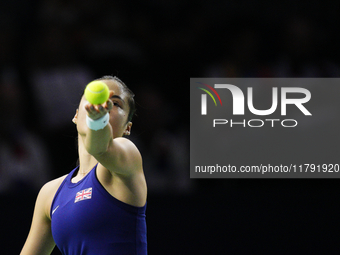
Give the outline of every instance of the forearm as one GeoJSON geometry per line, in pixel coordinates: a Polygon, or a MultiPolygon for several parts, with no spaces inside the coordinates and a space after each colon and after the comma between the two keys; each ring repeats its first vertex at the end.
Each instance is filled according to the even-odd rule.
{"type": "Polygon", "coordinates": [[[110,124],[107,124],[103,129],[95,131],[90,129],[91,128],[87,128],[85,135],[82,136],[83,141],[85,148],[89,154],[94,155],[92,156],[100,155],[106,152],[107,152],[108,148],[109,148],[110,142],[112,142],[113,137],[112,136],[112,128],[110,124]]]}
{"type": "Polygon", "coordinates": [[[112,140],[112,127],[110,124],[110,117],[109,112],[112,108],[112,103],[109,99],[105,104],[101,105],[96,105],[96,106],[88,104],[85,105],[86,113],[86,125],[84,131],[86,132],[82,132],[82,137],[85,148],[89,154],[93,155],[93,156],[102,154],[106,152],[110,143],[112,140]]]}

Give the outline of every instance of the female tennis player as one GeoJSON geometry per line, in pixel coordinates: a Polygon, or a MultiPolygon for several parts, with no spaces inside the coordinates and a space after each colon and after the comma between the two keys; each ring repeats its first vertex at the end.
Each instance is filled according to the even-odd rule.
{"type": "Polygon", "coordinates": [[[135,112],[133,94],[122,81],[115,77],[105,76],[99,80],[106,83],[110,90],[110,99],[102,105],[92,105],[83,96],[73,121],[77,127],[78,134],[79,166],[68,174],[45,184],[40,191],[37,198],[30,232],[20,255],[50,254],[56,244],[63,255],[85,255],[134,254],[142,255],[147,254],[146,223],[145,218],[147,188],[142,166],[142,159],[140,153],[134,144],[122,136],[131,134],[131,118],[135,112]]]}

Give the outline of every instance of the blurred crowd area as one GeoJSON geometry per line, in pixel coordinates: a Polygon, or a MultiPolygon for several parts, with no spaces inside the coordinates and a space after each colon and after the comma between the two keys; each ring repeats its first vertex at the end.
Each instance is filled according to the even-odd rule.
{"type": "Polygon", "coordinates": [[[134,119],[131,139],[137,144],[143,154],[145,170],[151,192],[192,192],[195,183],[189,179],[189,127],[188,90],[190,77],[338,77],[340,73],[339,62],[339,40],[335,31],[339,22],[338,10],[340,4],[330,1],[321,6],[316,2],[304,5],[291,1],[266,3],[262,1],[169,1],[113,1],[45,0],[39,1],[15,0],[8,2],[1,1],[0,16],[0,95],[1,113],[0,138],[0,193],[19,192],[23,189],[37,191],[46,181],[67,173],[76,166],[77,156],[76,128],[71,121],[85,86],[90,81],[105,75],[117,75],[136,93],[137,115],[134,119]]]}
{"type": "MultiPolygon", "coordinates": [[[[125,82],[136,95],[137,114],[134,118],[131,139],[141,151],[149,190],[148,218],[150,254],[212,254],[211,250],[223,246],[227,239],[233,240],[234,255],[240,250],[252,252],[256,241],[242,245],[245,239],[261,241],[272,238],[281,232],[271,229],[272,224],[290,234],[290,228],[298,228],[302,237],[306,229],[312,233],[312,223],[323,208],[329,206],[328,214],[319,226],[331,224],[336,212],[330,203],[325,206],[322,194],[334,194],[335,181],[316,185],[316,190],[328,187],[318,195],[308,182],[290,182],[291,188],[272,182],[244,180],[197,181],[189,179],[189,77],[340,77],[339,26],[340,1],[251,1],[247,0],[231,1],[148,0],[142,1],[66,0],[13,0],[0,2],[0,188],[2,217],[5,229],[0,236],[7,246],[20,250],[27,235],[37,192],[45,182],[68,173],[77,165],[77,132],[72,120],[86,84],[91,80],[107,75],[115,75],[125,82]],[[173,199],[163,200],[163,194],[181,195],[173,199]],[[219,219],[231,213],[231,217],[223,224],[219,219]],[[174,244],[185,243],[180,253],[174,244]],[[263,240],[258,233],[260,228],[266,236],[263,240]],[[223,234],[206,236],[205,231],[223,234]],[[301,221],[311,227],[300,228],[301,221]],[[317,195],[317,202],[309,194],[317,195]],[[320,206],[316,214],[314,204],[320,206]],[[276,215],[280,216],[281,222],[277,223],[276,215]],[[164,230],[171,234],[164,238],[164,230]],[[178,226],[189,226],[178,231],[178,226]],[[272,212],[268,217],[267,208],[272,212]],[[300,208],[297,212],[290,208],[300,208]]],[[[3,249],[1,254],[14,254],[11,248],[7,253],[3,249]]],[[[289,243],[286,249],[296,246],[289,243]]]]}

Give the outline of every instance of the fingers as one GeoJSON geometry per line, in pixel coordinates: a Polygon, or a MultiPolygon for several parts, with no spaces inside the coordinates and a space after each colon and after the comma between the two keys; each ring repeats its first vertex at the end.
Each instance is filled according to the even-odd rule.
{"type": "MultiPolygon", "coordinates": [[[[108,112],[113,108],[113,104],[111,100],[109,98],[105,103],[98,105],[94,105],[89,103],[85,104],[85,109],[87,112],[89,117],[93,119],[98,119],[105,115],[108,112]]],[[[112,93],[113,95],[113,90],[112,93]]]]}
{"type": "Polygon", "coordinates": [[[115,93],[113,90],[110,90],[109,98],[111,98],[115,93]]]}
{"type": "Polygon", "coordinates": [[[104,108],[108,110],[106,111],[111,111],[113,107],[113,103],[110,99],[104,103],[104,108]]]}
{"type": "Polygon", "coordinates": [[[113,107],[113,103],[111,100],[112,96],[115,94],[113,90],[110,90],[109,97],[109,99],[105,102],[102,104],[98,105],[94,105],[90,103],[89,102],[85,103],[85,109],[87,112],[88,116],[94,120],[98,119],[102,117],[107,113],[111,111],[113,107]]]}
{"type": "Polygon", "coordinates": [[[109,112],[112,109],[113,105],[112,100],[111,102],[111,97],[116,93],[112,90],[110,90],[109,97],[107,101],[100,105],[93,105],[89,103],[84,107],[88,110],[96,110],[98,113],[98,109],[99,111],[103,108],[102,107],[108,110],[109,112]]]}
{"type": "Polygon", "coordinates": [[[91,119],[95,120],[100,118],[104,116],[108,111],[106,110],[101,106],[99,107],[97,104],[96,106],[89,104],[90,105],[86,105],[85,108],[87,112],[87,114],[91,119]]]}
{"type": "Polygon", "coordinates": [[[104,115],[107,111],[108,113],[108,108],[105,102],[103,105],[94,105],[89,103],[85,105],[85,109],[86,109],[88,113],[93,113],[91,114],[100,113],[104,113],[104,115]],[[105,104],[105,107],[104,105],[105,104]]]}

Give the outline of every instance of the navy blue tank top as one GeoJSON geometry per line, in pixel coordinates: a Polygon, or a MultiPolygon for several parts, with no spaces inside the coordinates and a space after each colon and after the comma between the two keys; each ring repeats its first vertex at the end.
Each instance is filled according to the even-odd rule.
{"type": "Polygon", "coordinates": [[[143,207],[137,207],[129,205],[118,200],[108,193],[98,180],[96,174],[96,165],[83,179],[76,183],[72,183],[71,180],[78,169],[78,167],[73,170],[64,180],[56,193],[51,206],[51,227],[54,240],[57,246],[63,255],[111,255],[115,254],[120,255],[143,255],[147,254],[146,222],[145,217],[146,205],[143,207]]]}

